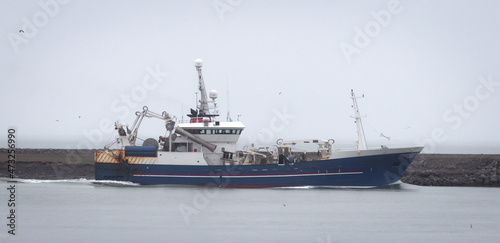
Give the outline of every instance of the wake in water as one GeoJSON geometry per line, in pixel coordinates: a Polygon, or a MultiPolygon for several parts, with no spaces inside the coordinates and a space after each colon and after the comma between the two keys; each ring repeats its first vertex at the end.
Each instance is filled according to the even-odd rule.
{"type": "MultiPolygon", "coordinates": [[[[18,178],[13,180],[8,178],[0,178],[0,181],[15,181],[18,183],[29,183],[33,184],[48,183],[70,183],[81,184],[98,185],[109,186],[128,187],[132,187],[145,186],[140,184],[131,182],[123,181],[102,180],[84,179],[86,178],[74,179],[45,180],[39,179],[22,179],[18,178]]],[[[399,181],[389,185],[377,187],[369,186],[360,186],[356,187],[348,186],[307,186],[285,187],[275,187],[269,189],[282,190],[299,190],[322,189],[392,189],[390,190],[398,189],[402,189],[403,182],[399,181]]],[[[149,187],[153,186],[168,187],[192,187],[188,185],[145,185],[149,187]]],[[[198,186],[192,186],[195,187],[200,187],[198,186]]]]}
{"type": "Polygon", "coordinates": [[[18,183],[29,183],[33,184],[46,183],[66,183],[87,184],[103,185],[108,186],[126,186],[124,187],[131,186],[140,186],[140,184],[130,182],[122,181],[100,180],[91,180],[83,178],[79,179],[68,179],[52,180],[30,179],[22,179],[18,178],[13,180],[8,178],[0,178],[0,181],[15,181],[18,183]]]}
{"type": "Polygon", "coordinates": [[[396,182],[383,186],[304,186],[284,187],[278,187],[272,189],[401,189],[401,184],[405,184],[400,181],[396,181],[396,182]]]}

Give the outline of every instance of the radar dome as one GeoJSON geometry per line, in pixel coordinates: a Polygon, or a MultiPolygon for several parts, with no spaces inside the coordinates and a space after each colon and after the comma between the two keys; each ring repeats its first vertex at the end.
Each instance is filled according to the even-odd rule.
{"type": "Polygon", "coordinates": [[[195,67],[199,68],[202,67],[203,63],[204,62],[200,59],[196,59],[195,62],[195,67]]]}
{"type": "Polygon", "coordinates": [[[212,99],[216,99],[218,96],[218,94],[216,90],[211,90],[209,94],[209,97],[212,99]]]}

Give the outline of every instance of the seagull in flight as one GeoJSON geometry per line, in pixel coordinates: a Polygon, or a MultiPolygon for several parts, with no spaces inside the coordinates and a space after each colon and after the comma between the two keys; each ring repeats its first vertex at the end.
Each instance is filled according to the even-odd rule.
{"type": "Polygon", "coordinates": [[[382,133],[381,132],[380,136],[386,138],[388,140],[390,140],[390,137],[386,136],[382,133]]]}

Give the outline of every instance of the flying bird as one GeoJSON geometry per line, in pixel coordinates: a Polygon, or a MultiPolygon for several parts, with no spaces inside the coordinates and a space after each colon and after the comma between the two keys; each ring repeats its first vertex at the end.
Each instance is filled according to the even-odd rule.
{"type": "Polygon", "coordinates": [[[390,137],[386,136],[382,133],[381,132],[380,136],[386,138],[388,140],[390,140],[390,137]]]}
{"type": "Polygon", "coordinates": [[[22,30],[19,30],[19,33],[24,33],[24,30],[20,29],[22,30]]]}

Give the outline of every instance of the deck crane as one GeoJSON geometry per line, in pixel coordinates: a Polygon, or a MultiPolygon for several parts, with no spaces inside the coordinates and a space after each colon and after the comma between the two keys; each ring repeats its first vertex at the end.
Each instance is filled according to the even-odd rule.
{"type": "Polygon", "coordinates": [[[117,143],[122,144],[122,150],[126,146],[135,146],[136,141],[139,128],[144,118],[144,117],[151,118],[155,118],[160,119],[165,121],[166,128],[169,132],[169,138],[171,138],[173,129],[175,128],[175,117],[171,117],[167,112],[163,111],[161,115],[157,113],[150,111],[147,106],[144,106],[142,112],[138,111],[136,113],[136,118],[132,126],[131,125],[130,129],[126,123],[120,123],[119,121],[115,122],[115,129],[118,130],[119,136],[116,140],[109,144],[105,146],[106,151],[113,145],[117,143]]]}

